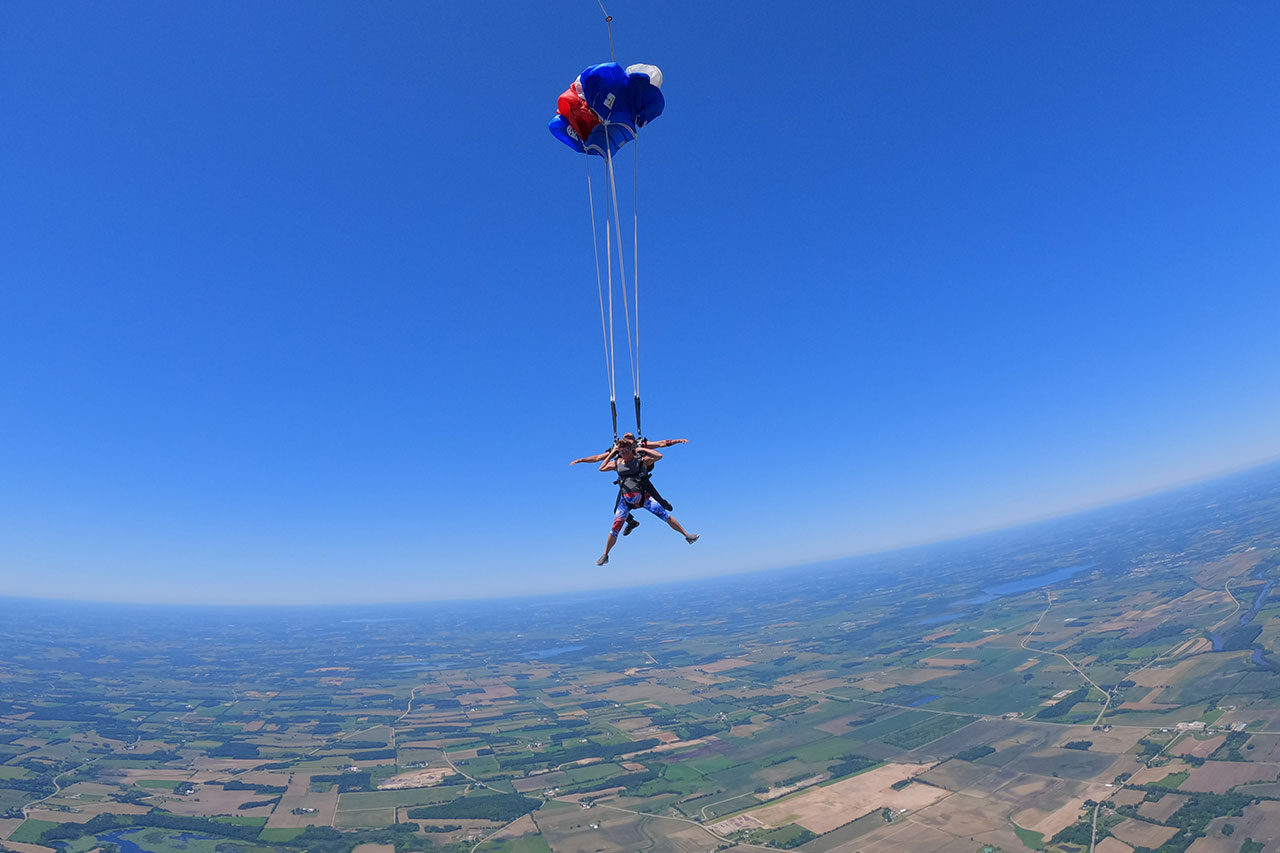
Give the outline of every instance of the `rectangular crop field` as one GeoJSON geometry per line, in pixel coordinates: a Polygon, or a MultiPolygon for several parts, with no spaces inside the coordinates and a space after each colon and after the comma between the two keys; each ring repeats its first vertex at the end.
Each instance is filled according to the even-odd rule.
{"type": "Polygon", "coordinates": [[[338,807],[339,811],[372,808],[391,808],[399,806],[409,806],[430,805],[451,800],[463,791],[463,786],[436,786],[438,787],[370,792],[343,793],[339,797],[338,807]]]}
{"type": "Polygon", "coordinates": [[[35,844],[39,842],[41,834],[47,829],[58,826],[56,822],[32,819],[27,819],[12,834],[8,840],[12,842],[35,844]]]}
{"type": "Polygon", "coordinates": [[[930,719],[916,724],[908,728],[892,732],[881,738],[883,742],[904,749],[914,749],[975,722],[977,718],[947,714],[936,714],[930,719]]]}

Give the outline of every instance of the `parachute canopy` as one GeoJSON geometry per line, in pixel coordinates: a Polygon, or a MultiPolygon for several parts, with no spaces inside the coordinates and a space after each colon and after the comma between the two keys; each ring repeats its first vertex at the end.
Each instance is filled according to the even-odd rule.
{"type": "Polygon", "coordinates": [[[589,67],[558,97],[557,114],[547,125],[551,133],[575,151],[601,156],[612,155],[625,143],[636,137],[638,130],[661,114],[666,103],[661,91],[662,73],[655,65],[637,64],[624,69],[616,63],[610,62],[589,67]]]}

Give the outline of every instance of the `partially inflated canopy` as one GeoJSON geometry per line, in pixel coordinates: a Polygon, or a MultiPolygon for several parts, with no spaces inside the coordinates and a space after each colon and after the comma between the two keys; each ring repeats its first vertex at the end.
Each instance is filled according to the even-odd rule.
{"type": "Polygon", "coordinates": [[[547,125],[552,134],[577,152],[607,156],[616,153],[621,146],[635,138],[639,130],[662,113],[665,103],[661,90],[662,72],[654,65],[636,64],[624,69],[616,63],[610,62],[589,67],[558,97],[557,114],[547,125]]]}

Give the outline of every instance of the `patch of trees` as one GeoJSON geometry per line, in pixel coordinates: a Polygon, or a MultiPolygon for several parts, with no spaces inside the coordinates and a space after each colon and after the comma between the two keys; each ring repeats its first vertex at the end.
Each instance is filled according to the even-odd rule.
{"type": "Polygon", "coordinates": [[[560,764],[590,758],[598,758],[609,760],[623,754],[648,750],[661,743],[656,737],[622,744],[605,745],[593,742],[578,745],[552,753],[540,753],[502,760],[503,767],[512,768],[544,763],[555,763],[560,764]]]}
{"type": "Polygon", "coordinates": [[[981,745],[968,748],[956,753],[954,757],[961,760],[968,761],[973,761],[996,752],[994,748],[988,745],[981,745]]]}
{"type": "Polygon", "coordinates": [[[210,749],[207,754],[211,757],[238,759],[251,759],[259,757],[259,746],[241,741],[228,741],[217,747],[210,749]]]}
{"type": "Polygon", "coordinates": [[[395,759],[396,755],[396,751],[393,747],[376,750],[366,750],[353,752],[349,753],[350,758],[354,760],[372,760],[395,759]]]}
{"type": "Polygon", "coordinates": [[[1051,840],[1051,844],[1072,844],[1089,845],[1093,837],[1093,827],[1091,822],[1083,821],[1072,825],[1057,833],[1051,840]]]}
{"type": "Polygon", "coordinates": [[[266,806],[273,805],[279,801],[280,797],[278,796],[270,799],[250,801],[242,803],[237,806],[237,810],[246,810],[266,806]]]}
{"type": "MultiPolygon", "coordinates": [[[[238,780],[232,780],[222,783],[224,790],[233,791],[251,791],[258,794],[282,794],[286,792],[288,786],[277,786],[262,784],[254,784],[248,783],[238,780]]],[[[219,783],[213,782],[209,782],[210,785],[219,783]]]]}
{"type": "Polygon", "coordinates": [[[109,722],[115,722],[114,715],[105,709],[99,704],[67,704],[54,706],[33,707],[27,720],[50,720],[74,722],[93,722],[101,720],[109,722]]]}
{"type": "Polygon", "coordinates": [[[1063,745],[1063,748],[1068,749],[1087,751],[1092,745],[1093,741],[1082,740],[1080,741],[1076,741],[1068,742],[1063,745]]]}
{"type": "Polygon", "coordinates": [[[422,831],[428,833],[441,833],[454,832],[463,829],[461,825],[454,824],[428,825],[421,826],[422,831]]]}
{"type": "MultiPolygon", "coordinates": [[[[1206,827],[1211,820],[1218,817],[1242,816],[1243,808],[1253,802],[1254,798],[1237,794],[1222,794],[1196,793],[1190,795],[1188,801],[1164,822],[1168,826],[1177,828],[1178,832],[1158,848],[1136,847],[1134,853],[1184,853],[1196,839],[1204,836],[1206,827]]],[[[1130,786],[1142,789],[1148,786],[1130,786]]]]}
{"type": "Polygon", "coordinates": [[[512,821],[539,808],[543,804],[541,800],[516,794],[499,794],[473,797],[465,797],[447,803],[411,809],[407,815],[412,819],[422,819],[427,820],[456,818],[488,820],[505,823],[512,821]]]}
{"type": "MultiPolygon", "coordinates": [[[[216,836],[239,841],[253,841],[261,831],[260,826],[232,824],[204,818],[180,816],[157,810],[143,815],[99,815],[84,824],[66,823],[47,829],[42,836],[41,843],[48,844],[130,827],[160,828],[216,836]]],[[[330,827],[310,826],[291,840],[273,842],[271,847],[300,850],[309,853],[350,853],[358,844],[369,843],[393,844],[397,850],[421,849],[421,838],[415,842],[414,834],[420,829],[418,824],[410,822],[379,830],[344,833],[330,827]]]]}
{"type": "Polygon", "coordinates": [[[312,775],[310,779],[311,784],[320,784],[337,783],[339,793],[350,793],[371,790],[372,785],[370,771],[352,771],[339,774],[320,774],[312,775]]]}
{"type": "Polygon", "coordinates": [[[385,741],[357,740],[342,740],[329,745],[327,749],[359,750],[376,749],[384,749],[389,746],[385,741]]]}
{"type": "Polygon", "coordinates": [[[457,735],[467,732],[467,726],[463,723],[456,723],[452,724],[441,724],[417,726],[401,733],[401,740],[427,738],[438,735],[457,735]]]}
{"type": "Polygon", "coordinates": [[[770,841],[766,844],[782,849],[793,849],[802,845],[818,837],[816,833],[804,828],[799,828],[799,831],[782,841],[770,841]]]}
{"type": "Polygon", "coordinates": [[[675,729],[675,733],[681,740],[689,740],[706,737],[725,731],[730,727],[728,723],[717,721],[706,721],[682,725],[675,729]]]}
{"type": "Polygon", "coordinates": [[[1086,686],[1076,690],[1053,705],[1042,709],[1035,715],[1035,719],[1055,719],[1066,715],[1074,705],[1086,698],[1089,692],[1090,688],[1086,686]]]}
{"type": "Polygon", "coordinates": [[[1163,749],[1163,745],[1144,737],[1138,741],[1138,755],[1142,758],[1149,758],[1160,753],[1163,749]]]}
{"type": "Polygon", "coordinates": [[[261,831],[261,827],[254,825],[241,825],[224,823],[204,818],[181,816],[161,811],[154,811],[140,815],[126,815],[100,814],[83,824],[63,823],[47,829],[41,834],[41,843],[50,846],[56,841],[66,841],[86,835],[92,835],[133,826],[162,828],[228,837],[248,841],[255,839],[261,831]]]}
{"type": "Polygon", "coordinates": [[[913,777],[908,777],[890,784],[890,789],[897,791],[904,789],[915,781],[913,777]]]}
{"type": "Polygon", "coordinates": [[[1249,624],[1232,628],[1222,633],[1222,651],[1236,651],[1251,648],[1262,630],[1261,624],[1249,624]]]}
{"type": "Polygon", "coordinates": [[[1246,761],[1239,750],[1252,735],[1246,732],[1234,731],[1227,735],[1226,739],[1220,747],[1209,757],[1213,760],[1232,761],[1246,761]]]}
{"type": "Polygon", "coordinates": [[[179,759],[181,756],[179,752],[174,750],[157,750],[149,753],[141,753],[129,754],[125,756],[128,760],[137,761],[145,761],[158,762],[162,763],[179,759]]]}
{"type": "Polygon", "coordinates": [[[827,770],[833,778],[837,778],[861,771],[881,763],[882,760],[856,754],[848,754],[840,756],[837,763],[829,766],[827,770]]]}

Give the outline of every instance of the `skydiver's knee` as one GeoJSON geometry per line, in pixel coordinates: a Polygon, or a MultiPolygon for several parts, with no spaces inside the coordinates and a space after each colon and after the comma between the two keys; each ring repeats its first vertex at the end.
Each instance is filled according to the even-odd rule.
{"type": "Polygon", "coordinates": [[[669,513],[659,504],[653,498],[649,498],[645,503],[644,508],[663,521],[669,520],[669,513]]]}

